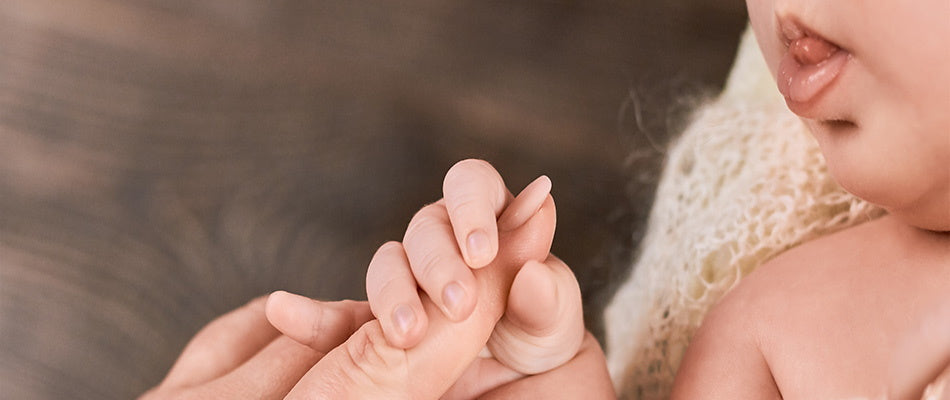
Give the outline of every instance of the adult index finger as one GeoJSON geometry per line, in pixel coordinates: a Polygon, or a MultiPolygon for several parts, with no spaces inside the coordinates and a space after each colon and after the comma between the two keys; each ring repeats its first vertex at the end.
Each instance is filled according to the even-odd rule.
{"type": "Polygon", "coordinates": [[[204,327],[188,344],[162,383],[161,387],[185,387],[210,381],[224,375],[243,363],[278,336],[279,332],[268,323],[265,314],[265,297],[259,297],[239,308],[219,317],[204,327]]]}

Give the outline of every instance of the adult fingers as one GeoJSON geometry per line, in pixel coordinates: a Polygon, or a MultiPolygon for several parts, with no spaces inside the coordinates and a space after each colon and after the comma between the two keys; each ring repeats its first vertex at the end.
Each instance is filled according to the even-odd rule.
{"type": "Polygon", "coordinates": [[[427,328],[427,318],[420,299],[416,282],[403,246],[397,242],[389,242],[379,248],[370,263],[367,271],[366,290],[369,303],[373,313],[379,320],[387,340],[396,347],[407,348],[414,346],[423,338],[427,328]]]}
{"type": "Polygon", "coordinates": [[[585,334],[582,309],[582,299],[578,283],[570,269],[559,259],[552,255],[544,263],[529,260],[517,274],[512,285],[505,315],[496,327],[487,345],[496,359],[515,370],[525,374],[536,374],[547,371],[564,363],[574,357],[581,345],[585,334]]]}
{"type": "Polygon", "coordinates": [[[471,314],[476,302],[476,281],[471,269],[467,266],[461,256],[452,232],[452,228],[444,203],[440,202],[423,207],[411,220],[404,236],[403,245],[411,267],[412,274],[418,284],[447,317],[455,321],[463,320],[471,314]]]}
{"type": "Polygon", "coordinates": [[[234,370],[210,383],[184,393],[194,399],[209,398],[234,398],[279,399],[284,397],[300,379],[324,354],[286,336],[280,336],[262,349],[258,353],[234,370]]]}
{"type": "Polygon", "coordinates": [[[512,197],[499,173],[488,163],[482,160],[469,159],[458,162],[448,170],[443,182],[443,194],[454,236],[466,264],[473,268],[480,268],[489,264],[496,256],[498,249],[498,239],[496,221],[498,216],[512,197]]]}
{"type": "Polygon", "coordinates": [[[409,399],[409,374],[407,358],[408,351],[391,345],[386,340],[379,321],[375,319],[365,324],[341,345],[332,350],[303,377],[284,399],[357,399],[370,398],[409,399]]]}
{"type": "Polygon", "coordinates": [[[549,194],[552,188],[552,183],[548,177],[542,175],[525,187],[503,212],[498,219],[498,229],[501,231],[506,231],[514,229],[525,223],[537,210],[549,194]]]}
{"type": "Polygon", "coordinates": [[[271,294],[267,300],[266,315],[271,324],[283,334],[308,347],[321,353],[326,353],[343,342],[363,324],[373,318],[368,303],[348,300],[333,302],[322,302],[298,295],[280,291],[271,294]]]}
{"type": "Polygon", "coordinates": [[[191,340],[159,387],[186,387],[210,381],[223,375],[240,365],[278,336],[279,332],[268,323],[264,313],[265,297],[255,299],[243,306],[219,317],[207,325],[191,340]]]}
{"type": "Polygon", "coordinates": [[[418,345],[409,349],[401,349],[387,343],[379,321],[369,321],[343,344],[330,352],[307,373],[290,393],[287,398],[316,398],[323,399],[396,398],[429,399],[437,398],[447,391],[477,356],[486,343],[502,314],[514,275],[527,260],[544,258],[549,253],[555,225],[554,203],[550,197],[546,197],[543,205],[521,228],[500,233],[502,246],[499,250],[499,257],[489,266],[475,271],[478,302],[470,317],[460,322],[453,322],[437,311],[438,307],[427,296],[421,300],[429,317],[427,335],[418,345]],[[505,246],[515,242],[520,246],[505,246]]]}
{"type": "MultiPolygon", "coordinates": [[[[891,366],[891,376],[890,399],[920,399],[927,385],[936,381],[942,375],[946,375],[946,379],[950,379],[950,330],[950,301],[944,301],[930,312],[919,325],[909,330],[907,334],[899,341],[895,358],[891,366]]],[[[950,391],[950,383],[946,383],[946,390],[950,391]]]]}

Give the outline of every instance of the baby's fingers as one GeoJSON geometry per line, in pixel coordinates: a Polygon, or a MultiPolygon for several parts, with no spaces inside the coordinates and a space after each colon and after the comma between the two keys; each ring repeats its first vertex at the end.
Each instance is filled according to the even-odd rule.
{"type": "MultiPolygon", "coordinates": [[[[515,271],[529,259],[541,259],[549,252],[556,221],[556,212],[553,200],[548,197],[537,211],[518,229],[501,233],[500,256],[492,266],[474,271],[477,280],[473,297],[478,297],[478,306],[466,320],[458,322],[449,322],[427,297],[422,299],[429,320],[426,338],[413,348],[399,349],[388,343],[378,320],[366,323],[343,344],[330,352],[303,377],[287,398],[328,399],[398,398],[419,399],[438,398],[457,382],[485,344],[502,313],[509,288],[515,271]]],[[[454,243],[450,233],[449,240],[454,243]]]]}
{"type": "Polygon", "coordinates": [[[414,216],[404,236],[403,245],[414,277],[417,283],[448,318],[454,321],[462,321],[470,315],[476,304],[477,283],[471,269],[464,262],[457,246],[446,209],[442,201],[425,207],[414,216]]]}
{"type": "Polygon", "coordinates": [[[443,184],[443,195],[454,235],[466,264],[473,268],[480,268],[489,264],[497,256],[498,240],[496,220],[512,196],[506,187],[502,178],[490,164],[481,160],[468,159],[458,162],[447,172],[443,184]]]}
{"type": "Polygon", "coordinates": [[[537,374],[559,366],[574,357],[582,343],[585,333],[582,310],[582,300],[579,286],[572,272],[561,260],[552,255],[543,263],[529,260],[517,274],[512,285],[505,315],[496,327],[488,346],[495,358],[517,371],[527,374],[537,374]]]}
{"type": "Polygon", "coordinates": [[[427,318],[420,299],[416,282],[403,246],[397,242],[389,242],[380,247],[369,264],[366,281],[366,291],[372,312],[379,320],[386,339],[393,345],[400,348],[409,348],[415,346],[424,336],[427,329],[427,318]]]}

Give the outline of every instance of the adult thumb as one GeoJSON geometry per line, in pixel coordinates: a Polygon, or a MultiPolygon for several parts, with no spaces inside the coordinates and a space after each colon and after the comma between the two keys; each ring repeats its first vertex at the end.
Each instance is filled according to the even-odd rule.
{"type": "Polygon", "coordinates": [[[488,341],[492,332],[505,310],[508,295],[516,273],[528,260],[543,260],[550,251],[556,219],[553,199],[547,195],[540,207],[524,224],[514,230],[500,232],[501,243],[510,243],[499,247],[499,257],[486,267],[473,271],[478,284],[476,308],[467,319],[457,322],[449,321],[431,300],[423,295],[422,303],[429,320],[428,331],[419,345],[409,349],[402,349],[392,346],[386,341],[378,320],[367,322],[340,346],[332,350],[313,367],[298,383],[287,398],[328,399],[398,398],[417,399],[437,399],[454,384],[488,341]]]}

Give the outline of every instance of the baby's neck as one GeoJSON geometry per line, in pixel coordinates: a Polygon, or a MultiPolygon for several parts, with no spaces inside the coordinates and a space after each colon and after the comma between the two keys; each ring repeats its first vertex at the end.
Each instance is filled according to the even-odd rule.
{"type": "Polygon", "coordinates": [[[911,251],[918,251],[928,253],[945,253],[950,252],[950,232],[946,231],[935,231],[922,228],[912,225],[897,217],[892,215],[882,217],[881,223],[886,230],[894,235],[892,238],[898,240],[911,251]]]}

